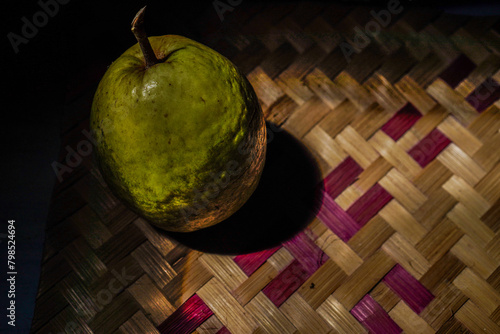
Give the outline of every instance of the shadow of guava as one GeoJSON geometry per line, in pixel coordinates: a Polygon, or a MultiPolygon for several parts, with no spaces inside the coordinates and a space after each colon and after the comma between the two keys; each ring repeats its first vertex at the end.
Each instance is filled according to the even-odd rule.
{"type": "Polygon", "coordinates": [[[248,201],[234,214],[224,221],[211,227],[188,233],[168,232],[157,228],[157,231],[195,250],[212,253],[234,255],[255,252],[277,246],[289,239],[305,228],[317,213],[321,206],[323,189],[321,173],[316,161],[306,147],[289,133],[268,123],[268,140],[265,166],[259,185],[248,201]],[[269,129],[279,129],[273,132],[269,129]]]}

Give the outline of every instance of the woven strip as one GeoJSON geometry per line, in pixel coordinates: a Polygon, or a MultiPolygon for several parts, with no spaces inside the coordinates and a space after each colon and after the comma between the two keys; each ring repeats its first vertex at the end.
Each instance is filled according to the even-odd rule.
{"type": "MultiPolygon", "coordinates": [[[[390,24],[361,44],[359,32],[378,23],[369,9],[299,3],[291,5],[242,5],[227,13],[222,24],[215,15],[206,15],[205,43],[229,57],[247,75],[257,93],[267,120],[274,124],[275,137],[280,129],[290,133],[310,151],[322,177],[321,207],[315,211],[289,196],[273,219],[289,219],[301,210],[312,210],[309,222],[289,238],[249,254],[211,254],[183,244],[130,212],[110,192],[88,155],[56,184],[49,218],[41,278],[32,328],[33,333],[274,333],[459,333],[500,333],[500,86],[500,23],[494,18],[456,17],[428,10],[406,10],[392,17],[390,24]]],[[[68,107],[75,109],[75,120],[67,121],[63,147],[78,147],[88,129],[88,107],[92,97],[90,85],[68,95],[68,107]]],[[[281,185],[285,195],[289,185],[302,182],[287,162],[296,152],[283,150],[273,169],[286,172],[287,182],[281,185]]],[[[90,84],[97,82],[104,68],[98,64],[88,74],[90,84]]],[[[63,149],[59,160],[64,163],[67,155],[63,149]]],[[[271,233],[263,228],[261,236],[271,233]]]]}

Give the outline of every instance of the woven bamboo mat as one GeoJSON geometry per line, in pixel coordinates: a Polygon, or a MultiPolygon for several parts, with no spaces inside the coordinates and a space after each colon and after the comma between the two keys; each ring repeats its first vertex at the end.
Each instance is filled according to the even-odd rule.
{"type": "MultiPolygon", "coordinates": [[[[470,18],[423,10],[410,10],[392,16],[390,24],[365,43],[356,43],[356,33],[375,24],[370,9],[300,4],[256,7],[242,5],[227,13],[223,25],[214,14],[206,23],[206,43],[230,58],[244,71],[255,88],[268,121],[273,122],[276,135],[287,132],[307,147],[320,171],[323,187],[320,207],[292,237],[274,246],[243,254],[216,254],[185,244],[157,230],[128,210],[111,195],[88,155],[77,161],[55,188],[49,221],[40,284],[32,330],[36,333],[327,333],[500,333],[500,85],[500,25],[496,18],[470,18]],[[345,56],[346,41],[351,43],[350,56],[345,56]]],[[[85,136],[93,90],[80,89],[80,98],[72,105],[77,115],[67,121],[64,146],[85,152],[85,136]]],[[[285,173],[292,166],[285,157],[275,159],[275,165],[285,173]]],[[[303,175],[290,174],[281,186],[302,182],[303,175]]],[[[96,83],[105,67],[96,66],[89,84],[96,83]]],[[[288,212],[278,212],[274,219],[291,219],[288,212]]],[[[259,233],[264,239],[268,230],[261,226],[259,233]]],[[[68,151],[62,150],[60,162],[64,162],[68,151]]]]}

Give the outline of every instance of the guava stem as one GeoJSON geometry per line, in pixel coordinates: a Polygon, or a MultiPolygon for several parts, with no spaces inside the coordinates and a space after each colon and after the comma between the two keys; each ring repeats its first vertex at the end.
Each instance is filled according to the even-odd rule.
{"type": "Polygon", "coordinates": [[[156,56],[153,50],[145,31],[144,26],[144,15],[146,7],[145,5],[144,7],[140,9],[134,18],[132,22],[132,27],[131,29],[139,44],[145,59],[146,65],[146,69],[160,62],[156,56]]]}

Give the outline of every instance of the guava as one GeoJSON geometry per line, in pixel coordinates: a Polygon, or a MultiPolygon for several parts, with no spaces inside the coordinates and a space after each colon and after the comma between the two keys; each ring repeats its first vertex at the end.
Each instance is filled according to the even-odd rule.
{"type": "Polygon", "coordinates": [[[144,7],[137,14],[132,23],[132,30],[138,41],[109,66],[97,88],[91,109],[90,124],[95,140],[95,161],[105,181],[114,194],[129,208],[153,224],[165,230],[187,232],[214,225],[226,219],[241,207],[256,189],[265,163],[266,143],[266,128],[263,114],[254,90],[244,74],[228,59],[212,49],[191,39],[176,35],[147,37],[143,27],[144,7]]]}

